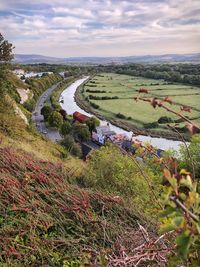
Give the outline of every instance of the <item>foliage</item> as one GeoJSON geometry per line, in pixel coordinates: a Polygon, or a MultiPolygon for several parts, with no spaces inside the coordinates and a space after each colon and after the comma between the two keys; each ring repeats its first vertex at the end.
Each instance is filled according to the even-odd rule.
{"type": "MultiPolygon", "coordinates": [[[[178,174],[171,173],[168,169],[164,168],[164,176],[168,182],[168,186],[166,186],[163,195],[162,193],[163,202],[165,206],[165,210],[161,214],[161,221],[160,232],[163,233],[171,231],[174,231],[174,235],[176,232],[175,244],[176,242],[178,256],[179,256],[186,262],[190,262],[191,266],[196,266],[200,261],[200,224],[199,226],[200,218],[200,196],[197,190],[197,181],[195,180],[193,181],[190,173],[183,169],[178,174]]],[[[174,243],[174,238],[170,241],[174,243]]]]}
{"type": "Polygon", "coordinates": [[[60,129],[60,134],[63,136],[65,136],[69,134],[71,130],[72,126],[71,125],[68,121],[67,121],[63,122],[63,123],[60,129]]]}
{"type": "Polygon", "coordinates": [[[122,119],[126,119],[126,116],[124,114],[118,113],[117,112],[116,117],[122,119]]]}
{"type": "Polygon", "coordinates": [[[158,119],[158,123],[162,124],[166,123],[170,123],[174,121],[171,119],[172,118],[165,116],[163,116],[158,119]]]}
{"type": "Polygon", "coordinates": [[[7,96],[3,96],[1,97],[0,106],[0,132],[1,132],[9,136],[20,136],[23,131],[25,130],[26,126],[21,118],[15,114],[15,109],[13,101],[7,96]]]}
{"type": "Polygon", "coordinates": [[[51,127],[60,128],[63,122],[63,118],[61,114],[59,112],[55,111],[54,111],[49,115],[48,120],[48,122],[51,127]]]}
{"type": "MultiPolygon", "coordinates": [[[[192,173],[193,173],[196,178],[196,179],[200,179],[200,134],[196,134],[192,136],[191,141],[187,148],[184,146],[181,147],[181,159],[180,166],[187,169],[192,173]]],[[[199,191],[200,193],[200,189],[199,187],[199,191]]]]}
{"type": "Polygon", "coordinates": [[[33,94],[33,98],[26,101],[23,105],[26,108],[30,111],[32,112],[38,99],[42,93],[54,84],[59,82],[62,78],[57,74],[51,74],[38,78],[33,77],[31,78],[26,79],[26,83],[29,87],[33,94]]]}
{"type": "Polygon", "coordinates": [[[10,84],[7,80],[8,69],[8,65],[7,63],[11,61],[13,57],[12,50],[14,49],[13,45],[6,40],[4,38],[2,34],[0,32],[0,96],[4,96],[9,90],[9,93],[13,93],[12,96],[14,96],[15,99],[19,101],[19,96],[16,91],[12,84],[10,84]]]}
{"type": "Polygon", "coordinates": [[[112,70],[114,71],[121,74],[125,74],[129,75],[147,77],[145,78],[159,79],[163,79],[170,82],[178,82],[195,85],[199,85],[200,83],[200,77],[199,73],[200,69],[200,65],[198,64],[188,64],[184,63],[186,64],[126,64],[122,66],[117,66],[112,70]]]}
{"type": "Polygon", "coordinates": [[[41,110],[41,114],[43,115],[45,120],[48,120],[49,117],[53,111],[53,109],[48,105],[44,105],[41,110]]]}
{"type": "Polygon", "coordinates": [[[75,143],[74,138],[70,135],[65,135],[64,139],[61,141],[61,145],[65,147],[67,150],[68,151],[73,155],[77,157],[81,157],[82,155],[81,149],[79,145],[75,143]]]}
{"type": "Polygon", "coordinates": [[[6,40],[4,38],[2,34],[0,32],[0,64],[3,63],[11,61],[13,59],[13,55],[12,52],[14,48],[13,45],[6,40]]]}
{"type": "Polygon", "coordinates": [[[72,128],[72,132],[75,137],[79,139],[81,140],[79,141],[86,141],[90,139],[90,134],[89,127],[87,125],[79,124],[73,124],[72,128]]]}
{"type": "Polygon", "coordinates": [[[95,117],[94,116],[90,117],[86,122],[86,126],[87,125],[91,133],[97,126],[101,125],[100,124],[100,121],[95,117]]]}
{"type": "MultiPolygon", "coordinates": [[[[136,205],[138,209],[142,209],[146,214],[154,209],[157,205],[156,201],[152,201],[151,189],[148,184],[145,180],[135,158],[127,155],[123,155],[118,147],[111,146],[107,146],[100,149],[101,150],[96,150],[91,154],[90,159],[88,163],[88,168],[86,171],[86,180],[89,187],[94,187],[99,189],[97,190],[104,190],[107,192],[116,194],[122,196],[127,200],[129,204],[136,205]]],[[[160,184],[161,180],[154,175],[152,173],[149,169],[144,166],[140,166],[147,174],[149,178],[149,182],[155,189],[157,197],[161,188],[160,184]]]]}
{"type": "Polygon", "coordinates": [[[100,108],[99,105],[96,104],[90,101],[91,106],[96,109],[99,109],[100,108]]]}

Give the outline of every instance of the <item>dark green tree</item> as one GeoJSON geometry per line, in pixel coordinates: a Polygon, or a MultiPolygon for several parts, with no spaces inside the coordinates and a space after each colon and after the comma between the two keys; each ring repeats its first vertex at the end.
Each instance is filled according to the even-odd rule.
{"type": "Polygon", "coordinates": [[[71,130],[72,127],[70,123],[66,121],[66,122],[63,123],[60,129],[60,134],[63,136],[65,136],[69,134],[71,130]]]}
{"type": "Polygon", "coordinates": [[[60,128],[63,122],[63,118],[61,114],[59,112],[55,111],[54,111],[49,115],[48,120],[50,126],[56,128],[60,128]]]}
{"type": "Polygon", "coordinates": [[[90,133],[89,129],[87,125],[79,124],[74,124],[72,128],[73,135],[81,141],[88,141],[90,138],[90,133]]]}
{"type": "Polygon", "coordinates": [[[95,117],[93,116],[87,120],[86,123],[91,133],[97,126],[101,125],[100,124],[100,121],[95,117]]]}
{"type": "Polygon", "coordinates": [[[61,145],[65,147],[65,149],[67,149],[70,153],[71,154],[78,157],[81,157],[82,154],[81,149],[79,145],[75,143],[74,138],[70,135],[66,135],[62,141],[61,140],[61,145]]]}
{"type": "Polygon", "coordinates": [[[14,56],[13,56],[12,52],[14,48],[14,46],[6,40],[4,38],[2,34],[0,32],[0,64],[2,63],[6,63],[12,60],[14,56]]]}
{"type": "Polygon", "coordinates": [[[50,115],[53,111],[51,107],[48,105],[44,105],[41,110],[41,114],[43,115],[45,120],[49,120],[48,119],[50,115]]]}
{"type": "Polygon", "coordinates": [[[0,95],[2,95],[6,93],[6,78],[7,64],[4,63],[8,63],[11,59],[12,61],[13,56],[12,51],[14,47],[13,46],[13,45],[6,40],[4,38],[2,34],[0,32],[0,95]]]}

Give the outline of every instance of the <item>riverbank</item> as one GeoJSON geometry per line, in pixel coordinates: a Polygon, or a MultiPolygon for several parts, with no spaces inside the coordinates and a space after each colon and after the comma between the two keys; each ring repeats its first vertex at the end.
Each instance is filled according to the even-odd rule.
{"type": "Polygon", "coordinates": [[[85,112],[93,114],[93,115],[102,120],[105,120],[114,125],[117,127],[124,129],[126,131],[131,131],[136,135],[151,136],[149,137],[156,138],[165,138],[169,140],[178,141],[182,141],[182,136],[186,141],[190,141],[189,135],[183,134],[179,135],[181,134],[170,132],[159,131],[159,133],[152,130],[148,130],[141,128],[139,128],[127,122],[123,122],[118,119],[113,119],[103,115],[93,109],[88,102],[84,100],[81,92],[84,85],[84,84],[88,82],[86,81],[78,87],[75,92],[74,97],[75,101],[79,107],[85,111],[85,112]]]}

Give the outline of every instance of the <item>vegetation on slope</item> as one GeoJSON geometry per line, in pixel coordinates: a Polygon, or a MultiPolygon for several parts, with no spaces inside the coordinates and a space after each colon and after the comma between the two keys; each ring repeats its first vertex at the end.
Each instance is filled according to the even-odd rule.
{"type": "Polygon", "coordinates": [[[94,191],[83,189],[70,183],[74,179],[72,169],[67,169],[61,164],[57,164],[43,160],[39,160],[32,155],[9,147],[4,147],[0,149],[0,167],[1,171],[0,180],[1,199],[0,228],[1,238],[0,260],[1,264],[6,263],[10,266],[37,266],[41,264],[48,264],[51,266],[72,266],[66,264],[76,259],[77,263],[84,263],[84,259],[90,263],[100,261],[100,255],[112,252],[114,244],[117,240],[126,230],[138,228],[137,223],[140,220],[134,214],[134,212],[127,208],[120,197],[115,197],[109,194],[105,195],[94,191]],[[92,255],[97,251],[97,255],[92,255]]]}

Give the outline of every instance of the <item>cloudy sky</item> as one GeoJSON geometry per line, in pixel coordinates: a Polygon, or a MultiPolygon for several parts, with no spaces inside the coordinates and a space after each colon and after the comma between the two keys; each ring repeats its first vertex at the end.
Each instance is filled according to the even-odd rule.
{"type": "Polygon", "coordinates": [[[0,0],[0,32],[2,32],[5,38],[12,42],[15,46],[15,53],[30,54],[39,54],[58,57],[79,56],[122,56],[172,53],[187,53],[200,52],[200,0],[91,0],[0,0]]]}

